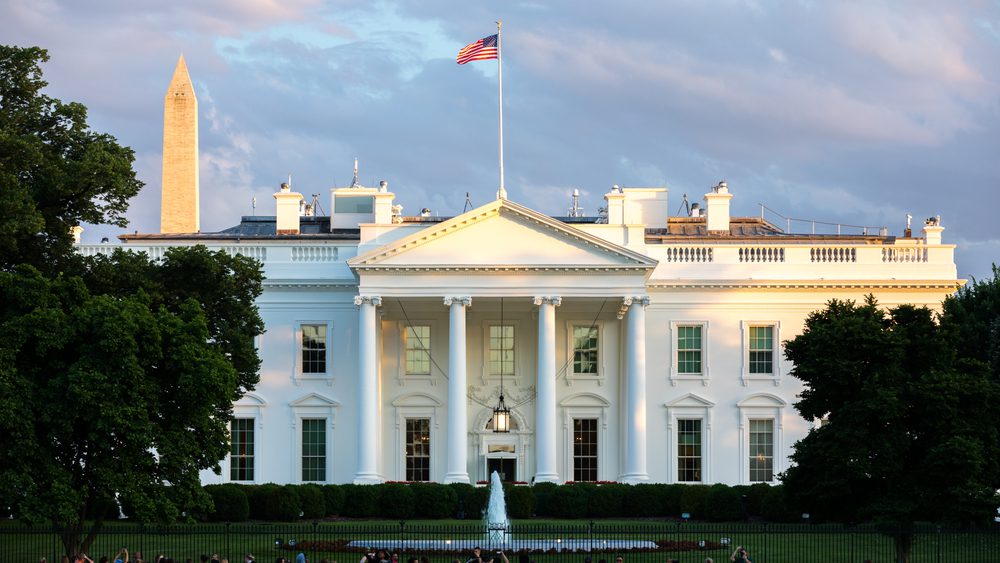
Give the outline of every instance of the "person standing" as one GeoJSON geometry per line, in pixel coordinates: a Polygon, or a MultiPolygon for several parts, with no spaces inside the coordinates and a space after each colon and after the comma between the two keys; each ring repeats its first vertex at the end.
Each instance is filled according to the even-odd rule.
{"type": "Polygon", "coordinates": [[[735,563],[752,563],[752,560],[749,555],[746,549],[742,546],[738,546],[732,555],[731,554],[730,560],[735,563]]]}

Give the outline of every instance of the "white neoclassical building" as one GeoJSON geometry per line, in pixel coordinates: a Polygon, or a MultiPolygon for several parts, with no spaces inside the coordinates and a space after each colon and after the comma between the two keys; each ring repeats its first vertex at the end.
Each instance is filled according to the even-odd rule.
{"type": "MultiPolygon", "coordinates": [[[[390,481],[477,482],[496,469],[508,480],[730,483],[772,482],[787,466],[792,447],[817,421],[801,419],[792,407],[801,388],[783,357],[783,342],[801,332],[806,316],[832,298],[860,300],[873,293],[885,307],[908,302],[935,307],[958,286],[952,245],[943,244],[940,220],[928,219],[919,233],[894,236],[880,229],[844,234],[795,234],[760,217],[732,217],[729,188],[722,182],[705,194],[706,209],[670,217],[667,188],[613,189],[604,196],[605,212],[593,217],[551,217],[503,198],[454,217],[403,216],[386,184],[370,189],[355,183],[330,191],[329,216],[316,216],[287,185],[275,194],[275,215],[243,217],[238,225],[220,232],[133,234],[120,237],[125,246],[160,256],[166,247],[199,244],[260,259],[267,279],[258,305],[267,328],[257,344],[263,361],[259,385],[234,406],[231,455],[224,461],[221,475],[205,472],[204,482],[371,483],[390,481]],[[502,397],[510,412],[509,432],[496,432],[494,413],[502,397]]],[[[81,253],[108,252],[113,245],[79,245],[81,253]]],[[[193,103],[170,90],[167,99],[169,128],[171,103],[193,103]]],[[[171,220],[197,209],[170,206],[171,220]]]]}

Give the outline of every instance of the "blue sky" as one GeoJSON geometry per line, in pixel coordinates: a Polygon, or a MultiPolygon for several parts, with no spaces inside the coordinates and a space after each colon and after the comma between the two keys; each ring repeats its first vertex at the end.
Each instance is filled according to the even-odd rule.
{"type": "MultiPolygon", "coordinates": [[[[958,276],[984,278],[1000,257],[1000,229],[996,222],[1000,176],[1000,1],[849,2],[671,1],[508,2],[253,0],[175,0],[171,2],[15,0],[0,5],[0,35],[4,43],[47,47],[52,59],[44,68],[51,96],[87,105],[92,127],[112,134],[137,152],[136,170],[147,186],[129,210],[130,231],[158,231],[163,96],[179,54],[184,53],[200,101],[202,230],[211,231],[234,225],[257,198],[259,214],[273,213],[273,193],[290,172],[296,190],[328,202],[328,188],[350,183],[354,158],[359,157],[362,183],[372,186],[385,179],[408,215],[426,206],[442,216],[461,212],[467,191],[476,206],[493,198],[497,185],[497,77],[495,61],[456,65],[453,57],[464,44],[495,32],[495,20],[503,20],[505,183],[511,199],[549,214],[564,215],[574,188],[580,190],[585,211],[595,214],[610,186],[668,186],[672,211],[680,206],[682,193],[695,202],[720,179],[729,182],[735,215],[758,215],[761,203],[790,217],[885,227],[900,235],[908,212],[918,227],[927,216],[941,215],[945,242],[957,244],[958,276]]],[[[93,243],[114,230],[92,227],[83,236],[93,243]]]]}

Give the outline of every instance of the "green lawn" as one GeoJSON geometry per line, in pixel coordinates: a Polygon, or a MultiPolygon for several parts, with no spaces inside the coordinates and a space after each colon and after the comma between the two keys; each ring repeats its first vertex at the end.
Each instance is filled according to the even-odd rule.
{"type": "MultiPolygon", "coordinates": [[[[894,561],[892,539],[871,528],[848,531],[839,526],[684,523],[642,520],[596,521],[592,528],[587,520],[532,520],[513,522],[513,534],[519,541],[552,540],[585,540],[597,550],[593,555],[595,562],[603,558],[613,562],[613,552],[602,550],[604,540],[637,539],[693,543],[704,541],[716,549],[688,551],[657,550],[625,553],[625,563],[665,563],[670,559],[701,563],[710,555],[716,562],[727,561],[733,545],[746,545],[756,563],[828,563],[833,562],[860,563],[866,560],[889,563],[894,561]],[[717,547],[727,539],[732,543],[727,547],[717,547]]],[[[312,563],[317,563],[324,558],[342,563],[356,563],[362,554],[339,547],[345,540],[362,540],[376,547],[395,548],[403,540],[436,539],[487,545],[480,522],[439,520],[398,522],[376,521],[346,521],[290,524],[276,523],[180,525],[162,528],[143,528],[132,524],[115,522],[107,525],[88,553],[97,561],[100,555],[113,556],[122,546],[141,551],[147,560],[162,552],[182,563],[189,557],[198,562],[199,555],[217,553],[235,563],[239,563],[246,552],[254,553],[260,563],[269,563],[280,555],[293,559],[296,551],[276,549],[275,541],[290,542],[341,542],[333,551],[305,550],[312,563]]],[[[939,532],[930,527],[915,537],[912,562],[963,561],[1000,561],[1000,530],[978,533],[939,532]]],[[[63,549],[55,534],[44,528],[28,529],[10,521],[0,523],[0,562],[31,562],[43,556],[57,562],[63,549]]],[[[528,557],[537,563],[583,563],[586,555],[580,552],[532,553],[528,557]]],[[[428,556],[432,563],[448,563],[456,557],[464,562],[469,553],[449,553],[399,550],[402,563],[410,556],[428,556]]],[[[506,550],[513,563],[517,563],[516,553],[506,550]]]]}

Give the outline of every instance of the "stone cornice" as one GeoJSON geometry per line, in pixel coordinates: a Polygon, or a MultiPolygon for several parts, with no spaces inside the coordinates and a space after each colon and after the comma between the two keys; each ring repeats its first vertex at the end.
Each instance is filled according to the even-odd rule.
{"type": "Polygon", "coordinates": [[[265,278],[263,282],[264,286],[270,288],[309,288],[332,289],[357,289],[358,285],[357,281],[352,279],[334,280],[320,280],[298,279],[276,278],[265,278]]]}
{"type": "Polygon", "coordinates": [[[599,274],[610,273],[644,273],[650,270],[655,266],[636,264],[602,265],[527,265],[505,264],[471,265],[436,264],[414,265],[388,265],[371,264],[367,265],[353,265],[352,268],[358,271],[371,272],[399,273],[428,272],[482,272],[486,273],[501,272],[571,272],[584,274],[589,273],[599,274]]]}
{"type": "Polygon", "coordinates": [[[670,281],[649,281],[646,286],[650,289],[699,290],[703,289],[720,290],[732,289],[747,290],[827,290],[836,289],[898,291],[912,290],[955,291],[966,284],[966,280],[674,280],[670,281]]]}

